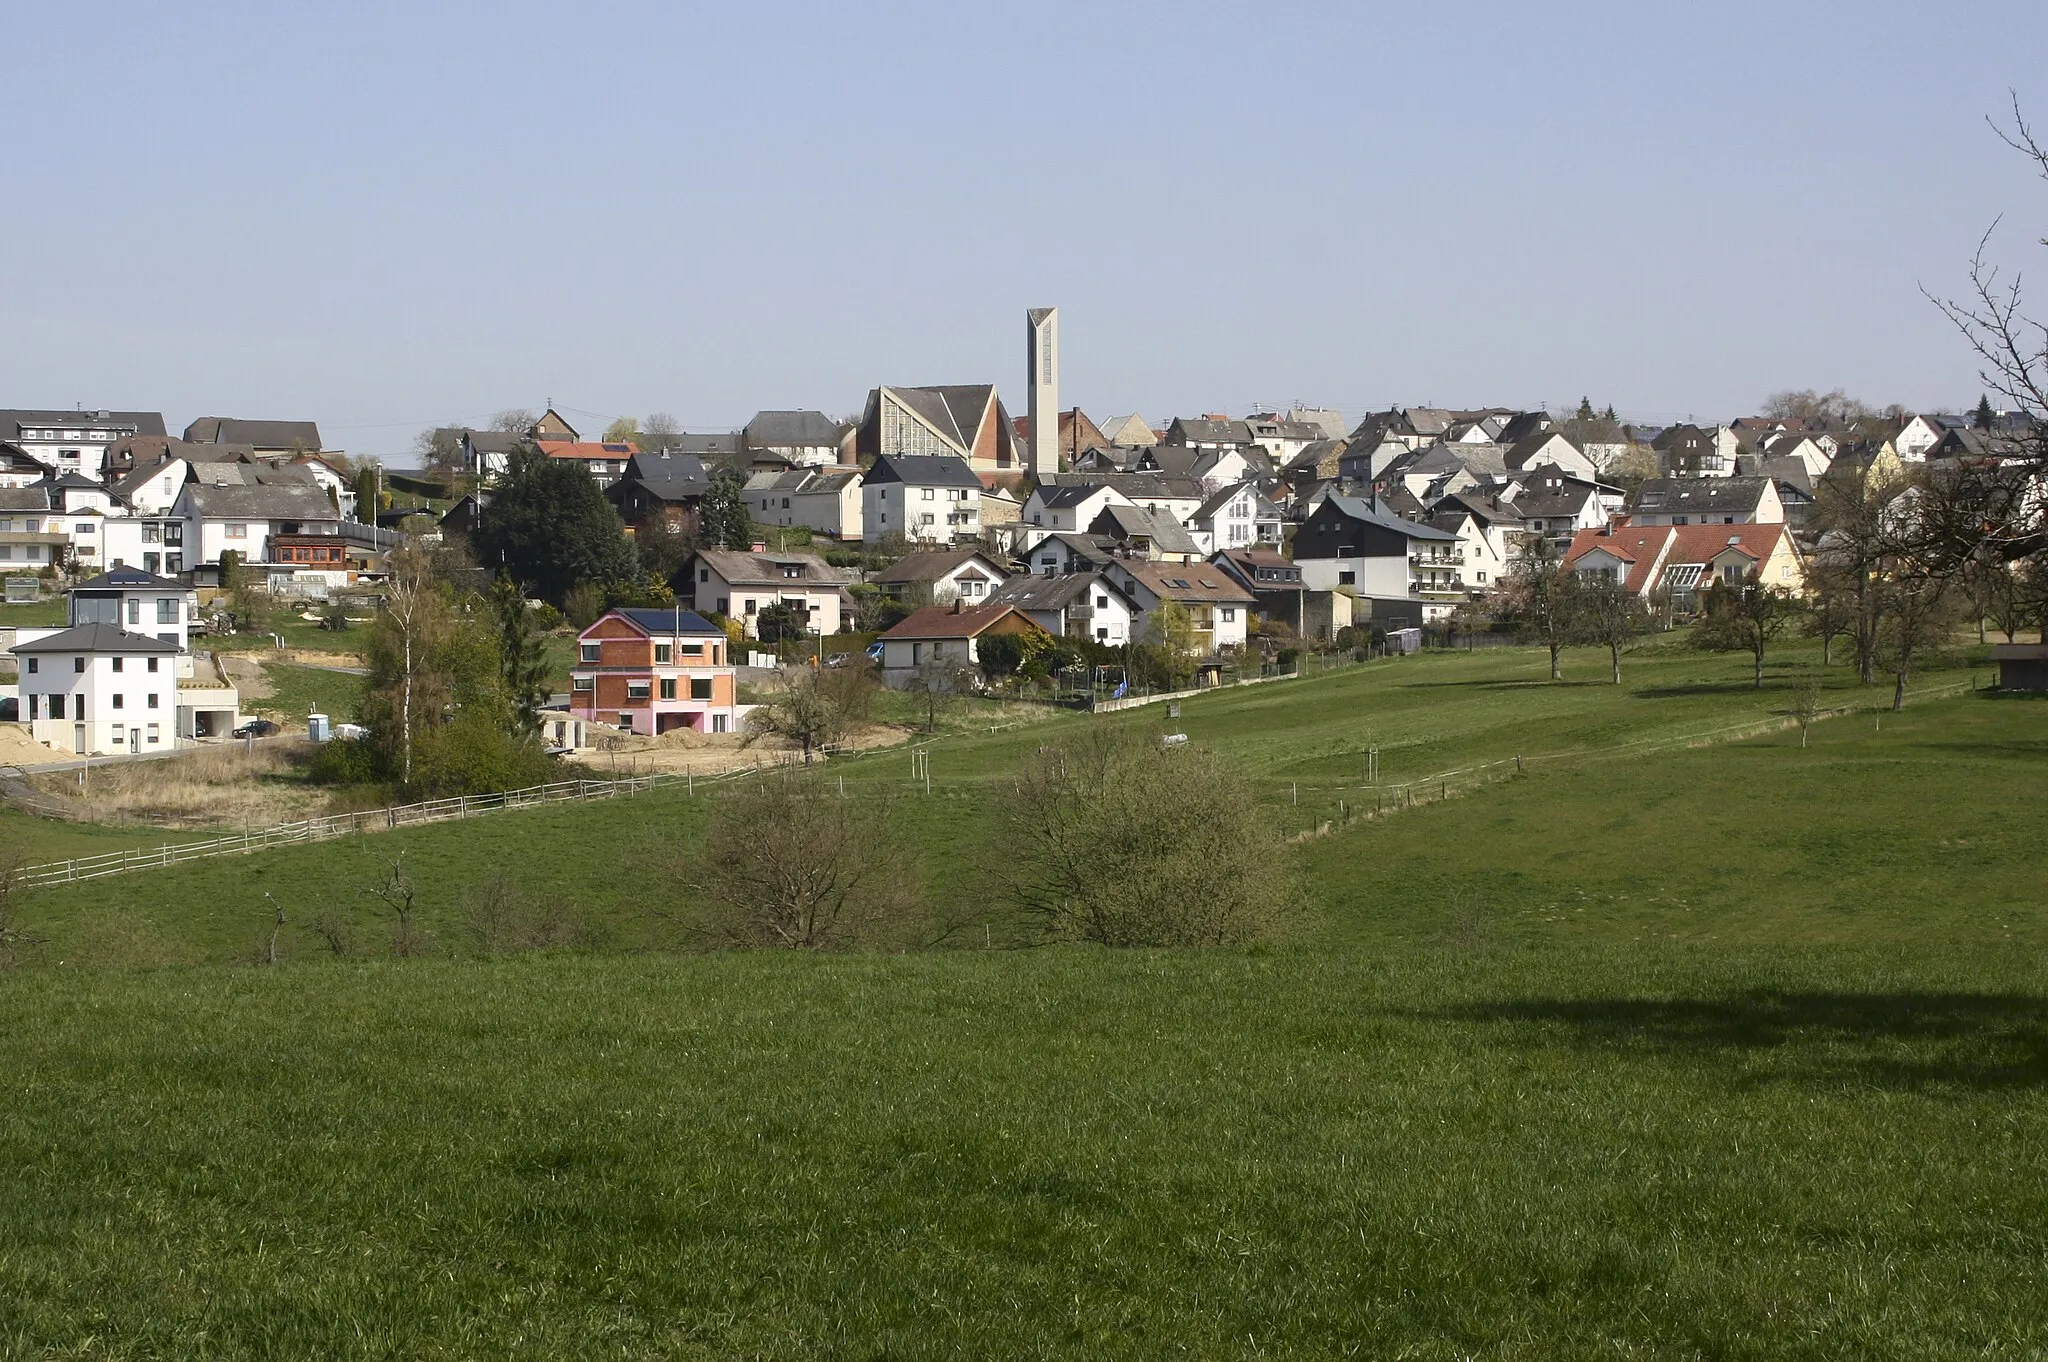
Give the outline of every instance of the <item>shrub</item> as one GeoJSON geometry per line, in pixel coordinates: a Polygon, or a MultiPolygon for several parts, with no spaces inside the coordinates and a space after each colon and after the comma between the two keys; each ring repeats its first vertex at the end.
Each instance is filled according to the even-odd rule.
{"type": "Polygon", "coordinates": [[[1038,918],[1049,936],[1110,946],[1217,946],[1265,940],[1281,931],[1294,907],[1282,841],[1235,770],[1207,751],[1146,740],[1127,731],[1102,727],[1064,746],[1040,748],[1008,791],[1007,812],[1017,868],[1014,892],[1020,907],[1038,918]]]}

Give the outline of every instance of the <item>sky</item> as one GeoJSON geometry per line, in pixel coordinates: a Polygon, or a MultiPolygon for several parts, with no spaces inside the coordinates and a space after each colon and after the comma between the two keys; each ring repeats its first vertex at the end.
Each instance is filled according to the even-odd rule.
{"type": "Polygon", "coordinates": [[[1309,403],[1357,415],[1394,404],[1564,406],[1584,395],[1640,421],[1731,419],[1778,389],[1811,387],[1928,409],[1975,402],[1974,359],[1920,291],[1955,293],[1979,236],[2002,216],[1992,253],[2014,266],[2043,263],[2048,191],[1985,125],[2017,98],[2048,126],[2048,6],[2034,0],[1549,3],[1497,0],[1384,3],[612,3],[73,3],[8,6],[0,136],[12,192],[0,233],[0,405],[162,410],[175,430],[198,415],[317,420],[331,448],[400,455],[423,427],[552,403],[591,433],[617,414],[673,413],[689,429],[733,429],[763,407],[855,414],[873,385],[994,382],[1022,413],[1026,308],[1061,308],[1063,405],[1152,419],[1309,403]]]}

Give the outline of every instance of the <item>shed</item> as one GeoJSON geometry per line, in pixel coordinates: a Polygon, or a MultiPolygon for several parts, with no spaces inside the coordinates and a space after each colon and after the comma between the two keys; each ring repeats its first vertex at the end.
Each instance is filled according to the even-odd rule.
{"type": "Polygon", "coordinates": [[[2021,644],[2011,643],[1994,645],[1991,655],[1999,668],[1999,689],[2005,691],[2048,692],[2048,643],[2021,644]]]}

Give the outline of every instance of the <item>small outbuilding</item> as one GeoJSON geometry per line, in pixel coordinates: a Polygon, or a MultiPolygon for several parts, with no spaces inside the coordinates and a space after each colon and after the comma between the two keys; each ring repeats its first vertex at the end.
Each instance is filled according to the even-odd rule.
{"type": "Polygon", "coordinates": [[[2048,643],[2010,643],[1993,646],[1992,656],[1999,669],[1999,689],[2007,691],[2034,692],[2048,692],[2048,643]]]}

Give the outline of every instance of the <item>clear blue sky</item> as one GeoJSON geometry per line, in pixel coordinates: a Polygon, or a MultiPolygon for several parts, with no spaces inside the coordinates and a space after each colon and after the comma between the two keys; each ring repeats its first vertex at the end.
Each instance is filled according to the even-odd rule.
{"type": "Polygon", "coordinates": [[[1067,402],[1154,418],[1304,400],[1359,411],[1392,403],[1555,405],[1587,394],[1645,419],[1729,417],[1778,387],[1844,387],[1868,400],[1930,406],[1975,400],[1974,363],[1916,289],[1954,290],[1978,234],[2001,212],[2006,257],[2039,261],[2048,193],[1982,124],[2014,88],[2048,125],[2048,6],[2034,0],[1723,3],[1014,3],[1010,4],[77,3],[10,6],[0,109],[10,200],[0,248],[0,405],[96,405],[320,421],[331,446],[390,455],[424,426],[552,400],[577,414],[673,412],[695,428],[731,428],[762,406],[854,411],[872,384],[996,381],[1021,408],[1024,309],[1061,307],[1067,402]]]}

